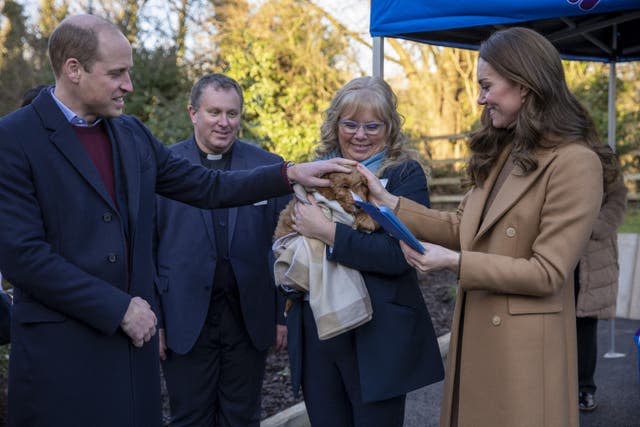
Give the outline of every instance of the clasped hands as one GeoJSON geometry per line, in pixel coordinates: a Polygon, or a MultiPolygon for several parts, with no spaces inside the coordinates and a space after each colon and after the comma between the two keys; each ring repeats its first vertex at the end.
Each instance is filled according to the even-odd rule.
{"type": "Polygon", "coordinates": [[[121,327],[125,333],[129,336],[134,346],[138,347],[142,347],[145,342],[149,342],[156,332],[157,319],[148,302],[141,298],[136,296],[131,299],[129,305],[121,323],[121,327]]]}

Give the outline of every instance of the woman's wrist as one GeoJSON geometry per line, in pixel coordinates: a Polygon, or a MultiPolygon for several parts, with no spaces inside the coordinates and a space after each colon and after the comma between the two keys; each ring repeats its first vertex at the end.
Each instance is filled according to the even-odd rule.
{"type": "Polygon", "coordinates": [[[399,200],[399,197],[387,192],[388,193],[384,194],[379,203],[379,205],[382,205],[387,207],[390,209],[395,210],[399,200]]]}
{"type": "Polygon", "coordinates": [[[331,247],[334,243],[336,231],[336,223],[333,222],[325,218],[315,222],[313,226],[299,231],[303,236],[319,240],[331,247]]]}
{"type": "Polygon", "coordinates": [[[461,254],[460,252],[452,251],[452,258],[450,264],[450,270],[455,273],[459,277],[460,268],[461,260],[461,254]]]}
{"type": "Polygon", "coordinates": [[[333,246],[335,241],[336,227],[336,223],[332,222],[328,222],[323,228],[322,236],[318,238],[329,246],[333,246]]]}

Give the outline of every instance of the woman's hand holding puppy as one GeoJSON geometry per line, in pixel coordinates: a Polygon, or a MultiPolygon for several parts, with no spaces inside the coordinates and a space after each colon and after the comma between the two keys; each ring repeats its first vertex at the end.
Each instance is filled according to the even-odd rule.
{"type": "Polygon", "coordinates": [[[357,170],[365,176],[368,182],[369,192],[369,200],[374,204],[381,206],[386,206],[391,209],[395,208],[398,202],[398,197],[388,192],[377,177],[365,166],[359,163],[357,166],[357,170]]]}
{"type": "Polygon", "coordinates": [[[294,209],[293,222],[293,227],[295,231],[307,237],[314,238],[322,241],[329,246],[333,245],[335,238],[335,223],[331,222],[325,215],[322,209],[310,194],[307,198],[309,203],[304,203],[296,202],[294,209]]]}

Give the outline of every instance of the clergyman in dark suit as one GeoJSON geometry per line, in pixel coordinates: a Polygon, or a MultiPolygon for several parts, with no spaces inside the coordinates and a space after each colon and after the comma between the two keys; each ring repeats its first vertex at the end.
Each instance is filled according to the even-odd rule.
{"type": "MultiPolygon", "coordinates": [[[[267,199],[240,207],[208,210],[199,209],[158,196],[157,217],[157,247],[158,289],[161,303],[160,338],[160,354],[164,361],[162,365],[170,398],[171,426],[258,426],[260,421],[261,391],[268,348],[275,342],[278,349],[283,347],[286,337],[283,313],[283,298],[278,296],[270,269],[270,256],[272,237],[280,211],[289,200],[288,196],[267,199]]],[[[171,147],[173,153],[193,163],[220,170],[241,170],[282,162],[281,158],[260,148],[237,139],[243,106],[243,94],[236,81],[222,74],[208,74],[196,82],[192,89],[188,109],[194,128],[193,136],[171,147]]]]}
{"type": "Polygon", "coordinates": [[[49,56],[55,76],[56,86],[42,90],[32,103],[0,119],[0,270],[14,288],[9,373],[8,426],[153,427],[161,425],[158,343],[156,332],[155,272],[152,253],[155,193],[206,208],[242,205],[290,193],[290,181],[302,181],[304,185],[329,184],[315,177],[332,169],[344,169],[334,163],[308,163],[289,167],[284,162],[244,172],[216,172],[175,156],[134,117],[122,115],[125,95],[133,90],[129,72],[133,64],[131,47],[125,36],[111,23],[89,14],[67,17],[49,36],[49,56]]]}

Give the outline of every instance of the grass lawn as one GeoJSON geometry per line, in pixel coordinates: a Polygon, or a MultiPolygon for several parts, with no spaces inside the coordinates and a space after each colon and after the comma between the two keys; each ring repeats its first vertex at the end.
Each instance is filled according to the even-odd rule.
{"type": "Polygon", "coordinates": [[[640,209],[627,209],[624,222],[619,228],[618,231],[620,233],[640,233],[640,209]]]}

